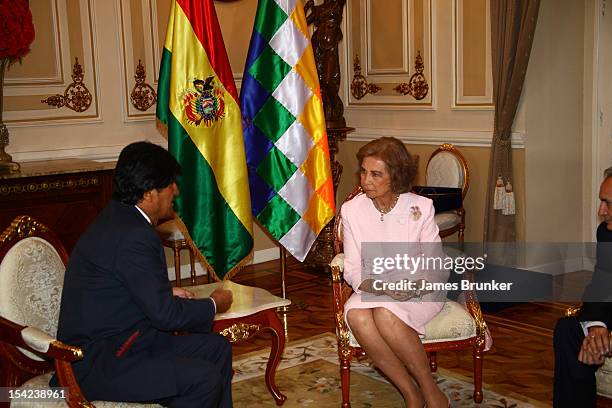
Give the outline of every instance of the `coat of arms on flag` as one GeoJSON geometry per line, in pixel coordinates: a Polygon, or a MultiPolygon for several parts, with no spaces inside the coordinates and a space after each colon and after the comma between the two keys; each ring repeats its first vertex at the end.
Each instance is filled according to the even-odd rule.
{"type": "Polygon", "coordinates": [[[193,88],[185,90],[182,100],[188,122],[196,126],[202,124],[207,127],[211,126],[215,122],[223,117],[225,113],[225,103],[223,99],[223,91],[220,86],[214,87],[214,76],[209,76],[206,80],[196,79],[193,82],[193,88]]]}

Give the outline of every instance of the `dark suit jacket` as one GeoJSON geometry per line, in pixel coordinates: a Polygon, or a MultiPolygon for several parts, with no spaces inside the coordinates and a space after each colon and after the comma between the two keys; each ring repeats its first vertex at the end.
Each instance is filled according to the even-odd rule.
{"type": "Polygon", "coordinates": [[[593,274],[591,283],[587,287],[583,296],[584,302],[578,317],[580,321],[600,321],[605,323],[609,330],[612,329],[612,231],[608,230],[605,223],[602,222],[597,229],[597,259],[593,274]]]}
{"type": "Polygon", "coordinates": [[[163,342],[163,336],[170,336],[172,331],[210,332],[214,316],[214,305],[210,299],[182,299],[173,296],[161,241],[153,227],[134,206],[111,201],[81,237],[72,252],[66,272],[59,320],[58,337],[61,341],[81,347],[84,352],[84,359],[73,364],[77,380],[87,388],[100,386],[111,388],[113,381],[134,382],[134,393],[129,399],[138,399],[141,395],[151,399],[171,394],[175,386],[174,381],[166,376],[173,370],[162,361],[153,366],[149,363],[152,349],[163,342]],[[156,376],[160,379],[152,389],[137,387],[140,376],[156,376]],[[129,378],[122,378],[122,374],[130,372],[129,378]],[[137,367],[142,363],[142,371],[137,367]]]}

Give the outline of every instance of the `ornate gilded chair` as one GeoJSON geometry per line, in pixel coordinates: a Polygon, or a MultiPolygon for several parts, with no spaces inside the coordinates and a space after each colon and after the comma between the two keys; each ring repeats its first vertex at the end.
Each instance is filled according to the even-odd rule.
{"type": "MultiPolygon", "coordinates": [[[[462,154],[452,144],[444,143],[438,149],[433,152],[428,161],[426,168],[426,186],[461,188],[464,200],[469,186],[469,169],[466,161],[462,154]]],[[[461,244],[464,242],[465,218],[465,209],[462,207],[454,210],[438,213],[434,216],[435,221],[439,228],[441,237],[443,238],[458,232],[458,239],[461,244]]]]}
{"type": "MultiPolygon", "coordinates": [[[[65,401],[45,402],[40,407],[102,407],[108,408],[161,407],[158,405],[98,401],[88,402],[82,393],[73,374],[71,363],[83,357],[79,348],[55,340],[65,268],[68,256],[62,244],[48,228],[27,216],[18,216],[0,237],[0,387],[18,387],[26,389],[42,389],[47,387],[54,368],[58,375],[60,386],[69,388],[65,401]]],[[[217,286],[223,286],[234,291],[235,302],[227,312],[216,316],[213,329],[227,337],[232,342],[244,340],[265,329],[273,331],[272,348],[266,369],[265,382],[278,406],[286,400],[275,385],[275,371],[283,352],[285,339],[283,326],[276,313],[276,307],[288,305],[290,301],[274,296],[262,289],[248,287],[230,282],[220,282],[190,288],[200,297],[208,296],[217,286]]],[[[32,407],[38,405],[29,401],[24,403],[13,402],[10,407],[32,407]]]]}
{"type": "MultiPolygon", "coordinates": [[[[473,291],[464,291],[465,305],[447,299],[441,312],[431,321],[426,326],[426,335],[422,340],[425,350],[429,355],[431,372],[437,371],[436,352],[443,350],[471,350],[473,358],[473,373],[474,389],[473,398],[476,403],[480,403],[483,399],[482,386],[482,362],[486,338],[486,326],[477,300],[473,291]]],[[[361,357],[366,355],[351,332],[344,319],[344,304],[353,292],[352,288],[343,279],[344,258],[342,240],[342,220],[339,212],[335,217],[334,234],[334,250],[336,255],[330,263],[332,277],[333,303],[341,373],[342,403],[343,408],[350,407],[350,367],[353,357],[361,357]]],[[[344,200],[347,201],[364,192],[358,187],[344,200]]],[[[466,271],[463,279],[471,279],[466,271]]]]}

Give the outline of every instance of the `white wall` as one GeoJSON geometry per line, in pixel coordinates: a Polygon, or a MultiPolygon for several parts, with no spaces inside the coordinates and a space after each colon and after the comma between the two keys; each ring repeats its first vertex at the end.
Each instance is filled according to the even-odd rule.
{"type": "Polygon", "coordinates": [[[522,98],[522,107],[524,111],[526,138],[525,144],[526,210],[526,241],[581,241],[582,235],[583,159],[582,155],[583,131],[583,96],[584,24],[585,2],[573,0],[542,0],[541,6],[522,98]]]}

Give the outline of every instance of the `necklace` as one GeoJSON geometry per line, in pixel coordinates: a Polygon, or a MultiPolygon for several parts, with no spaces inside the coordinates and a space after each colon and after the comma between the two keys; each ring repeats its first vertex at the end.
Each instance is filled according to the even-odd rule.
{"type": "Polygon", "coordinates": [[[372,199],[373,204],[377,210],[378,211],[380,212],[380,221],[383,222],[384,220],[384,215],[388,213],[394,208],[397,203],[399,196],[399,194],[395,194],[392,202],[389,206],[389,207],[385,209],[379,208],[374,199],[372,199]]]}

